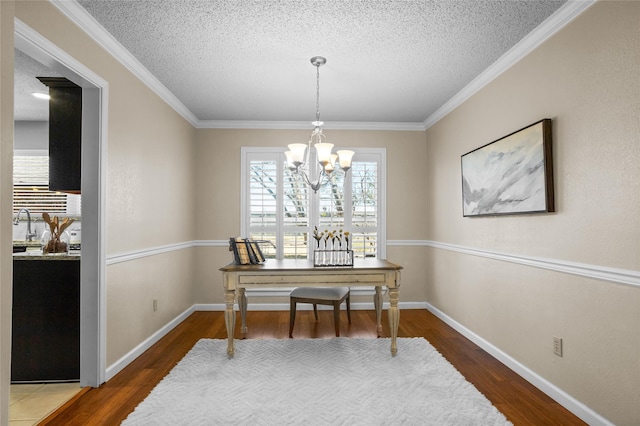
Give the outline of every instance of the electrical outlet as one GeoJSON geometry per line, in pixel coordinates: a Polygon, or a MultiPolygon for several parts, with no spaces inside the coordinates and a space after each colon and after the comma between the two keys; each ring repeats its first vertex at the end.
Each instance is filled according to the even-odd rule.
{"type": "Polygon", "coordinates": [[[153,310],[154,312],[157,311],[158,307],[158,301],[157,299],[153,299],[153,310]]]}
{"type": "Polygon", "coordinates": [[[554,337],[553,337],[553,353],[558,356],[561,357],[563,356],[563,345],[562,338],[554,337]]]}

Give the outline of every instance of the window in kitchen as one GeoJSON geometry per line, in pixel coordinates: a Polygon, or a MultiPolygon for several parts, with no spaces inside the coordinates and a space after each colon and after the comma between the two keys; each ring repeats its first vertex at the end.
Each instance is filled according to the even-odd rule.
{"type": "Polygon", "coordinates": [[[40,214],[44,212],[51,214],[57,214],[77,216],[81,215],[81,195],[57,192],[48,190],[49,172],[49,158],[45,155],[14,155],[13,176],[13,213],[17,214],[20,209],[27,208],[33,214],[40,214]]]}
{"type": "MultiPolygon", "coordinates": [[[[315,227],[321,232],[336,230],[350,233],[349,245],[354,251],[354,257],[386,257],[385,242],[385,170],[386,150],[380,149],[356,148],[351,168],[346,175],[340,170],[334,171],[329,182],[316,193],[287,169],[285,156],[282,148],[254,148],[244,147],[242,151],[241,186],[242,235],[256,240],[272,242],[276,249],[265,243],[260,244],[268,258],[310,258],[317,243],[313,236],[315,227]]],[[[316,164],[315,159],[311,158],[310,163],[316,164]]],[[[311,157],[316,154],[312,149],[311,157]]]]}

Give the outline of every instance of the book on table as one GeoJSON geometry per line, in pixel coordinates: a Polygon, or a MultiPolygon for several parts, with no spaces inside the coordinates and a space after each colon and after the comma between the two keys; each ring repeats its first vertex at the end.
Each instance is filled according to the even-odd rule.
{"type": "Polygon", "coordinates": [[[258,244],[251,239],[238,237],[230,237],[230,249],[233,253],[234,257],[234,263],[242,265],[264,263],[265,258],[258,244]]]}

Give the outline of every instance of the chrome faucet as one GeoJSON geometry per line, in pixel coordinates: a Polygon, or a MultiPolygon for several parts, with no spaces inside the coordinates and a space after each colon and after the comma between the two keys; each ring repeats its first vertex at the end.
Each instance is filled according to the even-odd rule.
{"type": "Polygon", "coordinates": [[[27,215],[28,220],[25,240],[28,241],[33,241],[33,239],[37,234],[31,230],[31,223],[32,221],[30,211],[26,208],[21,208],[18,213],[14,221],[14,225],[18,225],[19,223],[20,214],[24,211],[27,215]]]}

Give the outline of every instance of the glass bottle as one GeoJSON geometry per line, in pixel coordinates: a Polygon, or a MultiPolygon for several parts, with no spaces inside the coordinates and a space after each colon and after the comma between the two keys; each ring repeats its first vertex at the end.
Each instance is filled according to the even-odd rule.
{"type": "Polygon", "coordinates": [[[43,254],[68,254],[69,250],[69,245],[70,237],[69,233],[65,231],[56,239],[52,238],[52,234],[50,230],[45,229],[41,239],[42,249],[43,254]]]}

